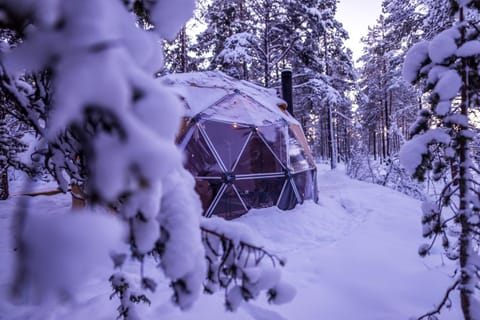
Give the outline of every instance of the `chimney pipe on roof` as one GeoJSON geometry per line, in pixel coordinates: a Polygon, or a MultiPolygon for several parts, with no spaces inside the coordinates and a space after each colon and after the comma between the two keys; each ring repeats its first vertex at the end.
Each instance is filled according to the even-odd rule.
{"type": "Polygon", "coordinates": [[[281,75],[282,97],[287,103],[287,110],[294,118],[293,107],[293,91],[292,76],[292,72],[290,69],[286,69],[282,71],[281,75]]]}

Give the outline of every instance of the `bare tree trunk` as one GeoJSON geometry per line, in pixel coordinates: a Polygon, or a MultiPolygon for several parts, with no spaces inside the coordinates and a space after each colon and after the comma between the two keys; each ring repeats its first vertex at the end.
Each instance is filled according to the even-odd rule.
{"type": "MultiPolygon", "coordinates": [[[[381,110],[380,126],[381,130],[381,141],[380,139],[381,144],[381,148],[382,152],[381,155],[382,160],[386,159],[386,138],[385,119],[386,115],[384,109],[382,112],[381,110]]],[[[383,100],[382,103],[383,104],[384,104],[383,100]]]]}
{"type": "Polygon", "coordinates": [[[269,48],[270,50],[269,42],[268,44],[269,39],[270,15],[269,3],[267,2],[266,1],[265,6],[266,11],[264,19],[265,26],[264,33],[264,50],[265,54],[264,69],[264,84],[267,89],[270,85],[270,55],[269,48]]]}
{"type": "MultiPolygon", "coordinates": [[[[469,218],[473,209],[469,206],[470,180],[471,173],[468,167],[470,162],[469,155],[469,140],[460,133],[457,139],[459,147],[459,217],[461,228],[459,247],[460,279],[460,297],[462,310],[465,320],[472,320],[471,300],[474,293],[473,290],[476,284],[474,279],[476,272],[472,272],[475,257],[470,257],[474,250],[471,240],[472,235],[470,229],[469,218]]],[[[461,113],[467,120],[469,107],[468,94],[468,82],[467,65],[464,57],[462,60],[462,79],[463,85],[461,93],[461,113]]],[[[462,8],[460,8],[459,15],[460,25],[464,20],[464,13],[462,8]]],[[[462,43],[465,43],[465,30],[462,28],[462,43]]],[[[460,128],[461,131],[468,130],[468,123],[460,128]]]]}
{"type": "Polygon", "coordinates": [[[187,45],[187,39],[186,28],[185,26],[181,29],[180,33],[181,49],[181,69],[183,73],[189,72],[188,71],[188,64],[187,45]]]}
{"type": "MultiPolygon", "coordinates": [[[[8,174],[8,165],[6,161],[2,160],[0,160],[0,200],[6,200],[9,196],[8,174]]],[[[6,115],[5,112],[0,110],[0,123],[6,124],[5,123],[5,119],[6,115]]],[[[2,156],[7,156],[6,154],[2,156]]]]}
{"type": "Polygon", "coordinates": [[[347,123],[345,123],[344,126],[344,144],[345,160],[347,163],[350,158],[350,137],[348,134],[347,123]]]}
{"type": "Polygon", "coordinates": [[[337,161],[336,156],[337,158],[335,147],[335,140],[333,123],[332,110],[330,105],[328,108],[328,130],[329,128],[328,136],[330,152],[331,168],[332,170],[336,168],[337,161]]]}
{"type": "Polygon", "coordinates": [[[4,200],[8,199],[9,195],[8,173],[8,166],[6,162],[4,161],[0,161],[0,200],[4,200]]]}
{"type": "MultiPolygon", "coordinates": [[[[459,137],[459,183],[459,219],[461,227],[461,232],[459,246],[460,279],[460,296],[462,309],[465,319],[468,320],[472,319],[470,310],[471,304],[470,300],[473,293],[470,288],[473,287],[471,282],[475,280],[472,277],[471,270],[473,262],[471,260],[470,254],[474,249],[472,248],[470,227],[468,220],[472,210],[468,204],[468,200],[470,187],[469,178],[470,174],[466,165],[469,160],[469,151],[468,140],[464,137],[459,137]]],[[[468,114],[468,108],[465,102],[461,105],[461,114],[467,116],[468,114]]],[[[462,91],[462,101],[464,95],[462,91]]],[[[468,130],[468,127],[462,129],[468,130]]]]}
{"type": "MultiPolygon", "coordinates": [[[[242,63],[242,69],[243,75],[242,79],[244,80],[248,80],[249,76],[248,71],[248,66],[245,60],[242,63]]],[[[240,12],[240,16],[239,14],[240,21],[245,21],[245,12],[244,5],[245,7],[244,1],[240,1],[239,6],[240,12]]]]}
{"type": "Polygon", "coordinates": [[[328,138],[329,134],[328,125],[328,121],[322,121],[320,122],[321,126],[321,144],[322,156],[322,160],[324,160],[328,159],[329,155],[329,151],[328,138]]]}
{"type": "Polygon", "coordinates": [[[391,139],[390,134],[390,120],[389,103],[388,94],[387,92],[384,103],[385,115],[385,131],[386,147],[385,145],[386,151],[386,157],[389,157],[390,155],[390,147],[391,149],[390,142],[391,139]]]}

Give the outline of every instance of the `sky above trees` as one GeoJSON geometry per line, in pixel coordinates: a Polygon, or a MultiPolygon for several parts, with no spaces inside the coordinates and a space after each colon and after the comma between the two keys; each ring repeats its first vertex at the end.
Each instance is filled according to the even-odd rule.
{"type": "Polygon", "coordinates": [[[352,0],[340,0],[338,6],[337,19],[342,23],[344,27],[349,33],[350,39],[346,41],[346,45],[352,50],[354,59],[355,62],[361,55],[363,46],[360,41],[361,37],[365,36],[368,31],[368,26],[374,25],[381,12],[381,0],[368,0],[364,1],[352,0]]]}

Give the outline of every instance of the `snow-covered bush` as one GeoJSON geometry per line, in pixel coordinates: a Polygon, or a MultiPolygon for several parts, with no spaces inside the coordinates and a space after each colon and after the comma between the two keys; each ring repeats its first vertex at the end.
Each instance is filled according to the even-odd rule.
{"type": "MultiPolygon", "coordinates": [[[[42,103],[47,98],[47,94],[42,89],[44,85],[41,74],[31,75],[25,75],[15,78],[9,77],[2,63],[0,63],[0,199],[7,199],[9,195],[8,184],[9,179],[8,175],[9,169],[20,170],[32,177],[47,178],[41,173],[45,173],[40,167],[32,166],[30,159],[33,150],[30,149],[30,141],[33,140],[38,127],[35,125],[45,117],[39,116],[33,116],[33,114],[38,112],[38,108],[33,108],[29,111],[23,107],[32,106],[36,106],[38,102],[42,103]]],[[[21,42],[17,31],[6,28],[0,27],[0,57],[2,57],[21,42]]]]}
{"type": "Polygon", "coordinates": [[[0,110],[0,200],[5,200],[9,197],[8,174],[8,170],[10,166],[17,169],[23,168],[24,164],[21,160],[20,154],[21,154],[27,150],[27,145],[22,140],[24,133],[19,129],[20,125],[15,119],[7,115],[0,110]]]}
{"type": "Polygon", "coordinates": [[[400,163],[398,155],[394,155],[383,161],[375,160],[364,150],[357,148],[352,151],[352,156],[348,160],[346,164],[346,173],[351,177],[358,180],[377,184],[388,187],[395,190],[417,199],[424,200],[425,198],[425,192],[423,184],[414,180],[400,163]]]}

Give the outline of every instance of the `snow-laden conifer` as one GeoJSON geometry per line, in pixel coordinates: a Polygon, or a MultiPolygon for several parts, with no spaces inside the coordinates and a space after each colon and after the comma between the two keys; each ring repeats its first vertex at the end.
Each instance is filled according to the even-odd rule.
{"type": "Polygon", "coordinates": [[[443,180],[445,184],[443,189],[437,197],[423,204],[423,235],[429,239],[429,243],[420,247],[419,254],[424,255],[428,254],[438,240],[440,241],[448,258],[457,261],[457,271],[452,280],[452,285],[446,289],[444,297],[435,309],[421,317],[430,319],[438,314],[446,306],[453,291],[458,290],[460,294],[460,302],[465,319],[478,319],[478,291],[480,263],[478,258],[480,205],[478,187],[478,167],[471,161],[471,156],[474,134],[471,113],[478,108],[479,89],[478,84],[480,80],[477,70],[480,63],[480,56],[477,51],[472,50],[466,54],[465,44],[480,40],[479,24],[479,1],[459,1],[451,3],[453,24],[434,35],[431,40],[413,47],[407,56],[404,66],[404,75],[406,79],[414,82],[427,79],[425,91],[428,95],[429,110],[421,110],[419,119],[410,130],[413,137],[402,149],[401,159],[410,173],[420,179],[431,173],[434,180],[443,180]]]}
{"type": "MultiPolygon", "coordinates": [[[[171,281],[172,299],[182,310],[191,307],[204,287],[208,266],[213,263],[223,265],[222,255],[207,261],[200,225],[201,206],[194,189],[194,178],[183,168],[181,151],[173,144],[180,125],[183,106],[178,97],[153,76],[163,69],[161,37],[171,40],[192,13],[194,0],[183,0],[173,3],[167,0],[149,1],[88,0],[44,1],[0,1],[1,21],[21,37],[21,44],[3,56],[1,62],[2,84],[17,105],[12,114],[33,128],[40,139],[32,166],[48,169],[65,193],[73,182],[80,190],[79,195],[87,201],[87,209],[75,213],[63,208],[51,213],[55,218],[34,220],[26,202],[19,206],[15,222],[17,258],[16,276],[12,285],[13,296],[20,302],[73,301],[78,284],[87,279],[89,272],[104,261],[100,259],[82,259],[89,252],[110,252],[115,268],[123,269],[128,257],[139,265],[139,275],[119,270],[110,277],[114,296],[120,299],[119,316],[128,319],[136,319],[135,303],[148,302],[148,290],[156,290],[158,274],[147,274],[144,270],[145,261],[153,256],[158,259],[158,269],[171,281]],[[21,80],[32,74],[32,89],[25,95],[21,80]],[[125,8],[132,9],[141,16],[137,18],[125,8]],[[78,223],[68,217],[82,215],[78,223]],[[44,74],[48,81],[39,81],[44,74]],[[49,252],[49,244],[56,249],[49,252]]],[[[260,289],[272,293],[272,301],[283,301],[292,296],[277,288],[285,288],[278,278],[260,289]]],[[[249,246],[248,256],[265,250],[244,242],[235,245],[236,251],[249,246]]],[[[215,236],[231,241],[227,232],[215,236]]],[[[248,266],[239,265],[237,269],[241,271],[248,266]]]]}

